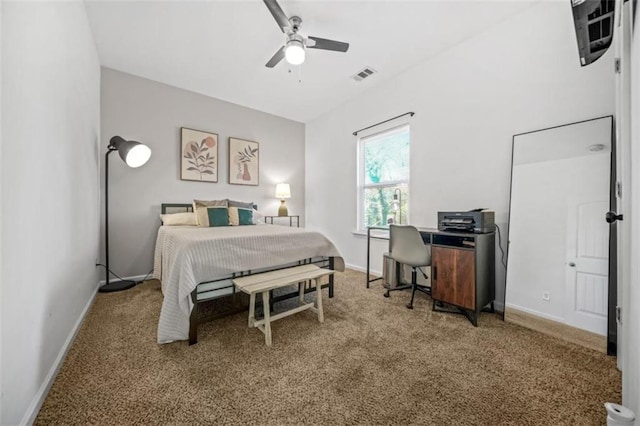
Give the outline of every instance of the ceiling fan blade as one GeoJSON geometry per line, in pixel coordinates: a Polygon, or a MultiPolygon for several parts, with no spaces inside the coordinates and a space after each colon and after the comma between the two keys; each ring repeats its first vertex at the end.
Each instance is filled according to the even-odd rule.
{"type": "Polygon", "coordinates": [[[285,14],[277,2],[277,0],[263,0],[265,4],[276,21],[280,27],[283,33],[286,33],[286,30],[290,28],[290,24],[289,19],[285,14]]]}
{"type": "Polygon", "coordinates": [[[342,42],[310,36],[307,38],[315,43],[310,43],[306,46],[309,48],[327,50],[333,51],[346,52],[349,47],[349,43],[342,42]]]}
{"type": "Polygon", "coordinates": [[[267,63],[265,66],[269,68],[272,68],[280,62],[285,56],[285,46],[282,46],[273,56],[267,63]]]}

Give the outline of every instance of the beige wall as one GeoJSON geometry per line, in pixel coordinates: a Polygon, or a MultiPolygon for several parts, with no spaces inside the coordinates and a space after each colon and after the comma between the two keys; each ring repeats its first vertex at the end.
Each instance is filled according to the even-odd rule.
{"type": "Polygon", "coordinates": [[[257,203],[261,212],[276,215],[279,201],[274,198],[276,182],[290,182],[292,197],[287,203],[290,214],[304,214],[305,185],[304,164],[304,125],[300,123],[103,67],[101,97],[101,157],[103,162],[109,139],[115,135],[145,143],[152,149],[152,156],[148,163],[137,169],[128,168],[115,153],[109,158],[109,209],[110,269],[121,276],[138,276],[147,274],[152,268],[153,253],[158,226],[161,203],[190,203],[194,198],[203,199],[229,198],[257,203]],[[180,127],[186,127],[219,134],[219,179],[217,183],[180,181],[180,127]],[[260,156],[260,173],[259,186],[228,185],[228,140],[230,136],[259,142],[260,156]]]}

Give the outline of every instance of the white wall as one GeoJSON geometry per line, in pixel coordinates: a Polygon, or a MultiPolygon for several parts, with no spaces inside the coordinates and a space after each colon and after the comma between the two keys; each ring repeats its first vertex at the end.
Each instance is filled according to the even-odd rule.
{"type": "Polygon", "coordinates": [[[115,135],[143,142],[151,148],[152,156],[148,163],[137,169],[128,168],[115,153],[109,158],[109,213],[110,269],[121,276],[143,276],[152,269],[161,203],[190,203],[195,199],[214,199],[227,198],[256,203],[264,214],[277,214],[279,200],[275,199],[275,185],[280,182],[289,182],[291,189],[291,199],[287,200],[290,214],[304,215],[305,186],[304,161],[304,125],[300,123],[103,67],[102,77],[101,122],[101,153],[106,152],[109,139],[115,135]],[[187,127],[218,134],[219,179],[217,183],[186,181],[180,180],[180,127],[187,127]],[[228,140],[229,136],[260,142],[259,186],[228,185],[228,140]]]}
{"type": "MultiPolygon", "coordinates": [[[[348,264],[364,268],[366,256],[366,239],[351,233],[356,227],[356,142],[353,131],[407,111],[415,111],[416,115],[411,119],[411,184],[410,216],[412,224],[428,227],[437,226],[437,212],[441,210],[464,210],[481,207],[495,209],[497,223],[503,229],[502,243],[504,247],[507,228],[512,135],[519,133],[612,114],[614,109],[614,88],[612,54],[611,50],[588,68],[580,68],[569,2],[540,2],[540,3],[400,75],[381,87],[373,89],[362,96],[307,124],[306,128],[307,224],[322,231],[337,244],[348,264]]],[[[504,270],[496,254],[496,300],[502,302],[504,295],[504,270]]],[[[381,254],[385,247],[384,242],[376,242],[373,252],[374,269],[380,270],[381,254]]],[[[495,7],[501,7],[502,2],[495,2],[495,7]]]]}
{"type": "Polygon", "coordinates": [[[2,384],[2,425],[9,425],[32,421],[47,390],[56,368],[83,312],[95,293],[98,278],[95,265],[98,243],[98,209],[99,195],[98,178],[99,87],[100,71],[99,62],[82,1],[50,3],[4,2],[2,13],[2,107],[3,114],[1,179],[2,229],[2,309],[1,354],[2,384]]]}
{"type": "MultiPolygon", "coordinates": [[[[0,164],[2,164],[2,122],[3,118],[2,113],[2,84],[3,56],[2,41],[0,37],[0,164]]],[[[1,336],[2,312],[2,305],[1,301],[3,300],[2,291],[2,274],[0,273],[0,384],[3,382],[2,365],[2,340],[1,336]]],[[[2,226],[2,175],[0,172],[0,271],[2,270],[2,244],[3,239],[2,226]]],[[[4,4],[3,0],[0,0],[0,36],[2,36],[2,31],[3,27],[2,20],[4,4]]],[[[2,419],[3,411],[2,407],[3,405],[4,394],[0,385],[0,420],[2,419]]]]}

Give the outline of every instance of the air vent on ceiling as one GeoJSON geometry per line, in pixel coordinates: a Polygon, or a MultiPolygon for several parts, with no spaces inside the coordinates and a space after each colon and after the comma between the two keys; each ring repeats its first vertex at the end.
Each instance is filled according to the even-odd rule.
{"type": "Polygon", "coordinates": [[[373,69],[374,68],[368,67],[366,67],[351,77],[352,78],[356,81],[359,82],[369,77],[375,73],[378,72],[373,69]]]}

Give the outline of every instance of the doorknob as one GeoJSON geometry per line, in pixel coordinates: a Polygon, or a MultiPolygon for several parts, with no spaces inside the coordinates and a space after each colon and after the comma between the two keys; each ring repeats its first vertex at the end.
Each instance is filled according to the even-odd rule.
{"type": "Polygon", "coordinates": [[[623,220],[623,215],[621,214],[617,214],[614,212],[611,211],[607,212],[605,216],[605,221],[606,219],[607,223],[611,224],[617,221],[618,220],[623,220]]]}
{"type": "Polygon", "coordinates": [[[568,266],[569,265],[570,267],[574,267],[577,265],[573,262],[569,262],[568,266]]]}

